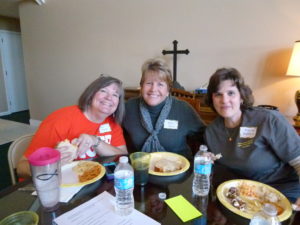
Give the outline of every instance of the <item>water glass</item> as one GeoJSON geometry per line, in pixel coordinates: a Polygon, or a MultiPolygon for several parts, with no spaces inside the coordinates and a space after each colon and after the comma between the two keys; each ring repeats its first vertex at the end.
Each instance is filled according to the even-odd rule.
{"type": "Polygon", "coordinates": [[[130,155],[131,164],[134,170],[134,176],[135,184],[140,185],[146,185],[148,181],[148,177],[149,175],[148,173],[149,169],[150,157],[150,153],[144,152],[135,152],[131,154],[130,155]]]}

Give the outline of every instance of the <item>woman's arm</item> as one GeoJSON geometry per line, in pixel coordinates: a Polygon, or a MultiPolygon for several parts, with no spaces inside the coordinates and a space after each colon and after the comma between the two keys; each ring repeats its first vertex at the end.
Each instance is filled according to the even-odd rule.
{"type": "Polygon", "coordinates": [[[73,140],[72,139],[72,143],[77,145],[78,147],[78,155],[81,155],[85,153],[87,149],[91,147],[96,151],[99,156],[111,156],[113,155],[128,154],[126,145],[124,145],[116,147],[104,142],[97,136],[85,134],[82,134],[77,138],[73,140]]]}
{"type": "MultiPolygon", "coordinates": [[[[299,183],[300,181],[300,156],[298,156],[298,157],[290,161],[289,162],[289,163],[296,171],[299,177],[299,183]]],[[[295,203],[297,206],[299,211],[300,209],[300,193],[299,196],[296,202],[295,203]]]]}
{"type": "Polygon", "coordinates": [[[17,165],[17,173],[19,177],[27,178],[31,176],[30,166],[28,160],[25,156],[22,156],[17,165]]]}
{"type": "MultiPolygon", "coordinates": [[[[83,149],[87,149],[87,145],[94,148],[98,155],[103,156],[108,156],[124,154],[128,154],[126,145],[115,147],[100,140],[100,138],[92,135],[83,134],[77,139],[75,139],[72,141],[78,143],[79,148],[78,149],[78,155],[82,154],[84,153],[83,149]]],[[[31,176],[30,166],[29,163],[28,159],[24,156],[22,156],[17,165],[17,173],[19,177],[23,177],[26,178],[31,176]]]]}
{"type": "Polygon", "coordinates": [[[296,210],[299,211],[300,211],[300,197],[296,200],[295,205],[297,206],[296,210]]]}
{"type": "MultiPolygon", "coordinates": [[[[294,159],[290,161],[289,160],[289,164],[293,167],[294,167],[294,168],[296,171],[299,177],[300,177],[300,156],[299,156],[294,159]]],[[[300,178],[299,181],[300,183],[300,178]]]]}
{"type": "Polygon", "coordinates": [[[98,146],[99,147],[94,147],[94,148],[98,154],[98,155],[105,156],[117,155],[124,154],[128,154],[126,145],[115,147],[102,141],[101,142],[98,146]]]}

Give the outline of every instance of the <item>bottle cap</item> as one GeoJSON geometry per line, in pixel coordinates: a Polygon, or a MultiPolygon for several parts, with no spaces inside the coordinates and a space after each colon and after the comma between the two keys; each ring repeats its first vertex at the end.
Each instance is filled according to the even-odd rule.
{"type": "Polygon", "coordinates": [[[128,157],[127,156],[123,156],[119,158],[119,162],[122,163],[127,163],[128,161],[128,157]]]}
{"type": "Polygon", "coordinates": [[[206,145],[200,145],[200,148],[198,148],[202,151],[207,151],[208,149],[206,145]]]}
{"type": "Polygon", "coordinates": [[[159,199],[164,200],[165,200],[167,196],[166,193],[162,192],[158,194],[159,199]]]}

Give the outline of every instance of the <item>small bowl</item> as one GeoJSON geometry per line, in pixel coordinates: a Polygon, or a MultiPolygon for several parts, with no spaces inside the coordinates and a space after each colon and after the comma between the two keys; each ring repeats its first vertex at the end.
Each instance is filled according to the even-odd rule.
{"type": "Polygon", "coordinates": [[[14,224],[23,225],[37,225],[39,220],[39,217],[35,212],[31,211],[19,211],[21,212],[17,212],[6,217],[4,219],[0,221],[0,225],[16,225],[14,224]]]}

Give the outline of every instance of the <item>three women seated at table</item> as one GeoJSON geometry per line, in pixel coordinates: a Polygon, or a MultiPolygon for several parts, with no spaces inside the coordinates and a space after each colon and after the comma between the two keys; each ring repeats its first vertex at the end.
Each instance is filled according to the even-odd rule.
{"type": "MultiPolygon", "coordinates": [[[[205,132],[205,139],[210,151],[216,154],[220,153],[224,156],[216,162],[216,167],[227,168],[235,178],[243,178],[255,180],[268,184],[276,188],[286,195],[292,201],[296,201],[300,196],[299,176],[300,172],[300,138],[294,129],[282,115],[276,111],[253,107],[253,98],[251,89],[245,84],[243,79],[237,70],[233,68],[223,68],[217,70],[211,77],[209,82],[207,98],[208,104],[220,115],[207,128],[205,132]]],[[[57,142],[67,138],[80,147],[78,159],[85,158],[84,153],[88,157],[99,155],[127,154],[126,145],[120,125],[124,111],[123,90],[121,82],[117,78],[107,77],[100,77],[89,86],[79,99],[79,105],[67,107],[54,112],[44,120],[19,164],[18,171],[23,175],[30,173],[27,158],[36,148],[44,146],[55,146],[57,142]]],[[[142,67],[142,76],[140,82],[142,96],[128,100],[126,104],[126,114],[123,126],[128,138],[127,143],[131,151],[166,151],[179,153],[192,160],[192,154],[187,142],[187,137],[197,135],[200,140],[205,125],[191,106],[187,103],[170,96],[172,85],[171,71],[162,59],[149,59],[142,67]]],[[[62,148],[62,160],[69,160],[67,150],[62,148]]],[[[222,176],[224,170],[220,170],[214,174],[222,176]]],[[[300,206],[299,198],[297,204],[300,206]]],[[[228,176],[223,178],[228,180],[228,176]]]]}
{"type": "MultiPolygon", "coordinates": [[[[120,154],[128,154],[121,124],[124,116],[124,92],[121,81],[115,78],[108,76],[100,76],[87,87],[80,97],[77,105],[65,107],[50,114],[41,124],[25,153],[18,164],[17,170],[18,176],[25,177],[30,175],[30,169],[27,157],[38,148],[43,147],[55,147],[58,143],[67,139],[72,143],[78,146],[78,150],[75,156],[78,160],[92,158],[98,155],[106,156],[120,154]]],[[[73,160],[72,148],[65,145],[65,147],[56,148],[61,152],[61,162],[65,163],[73,160]]]]}

